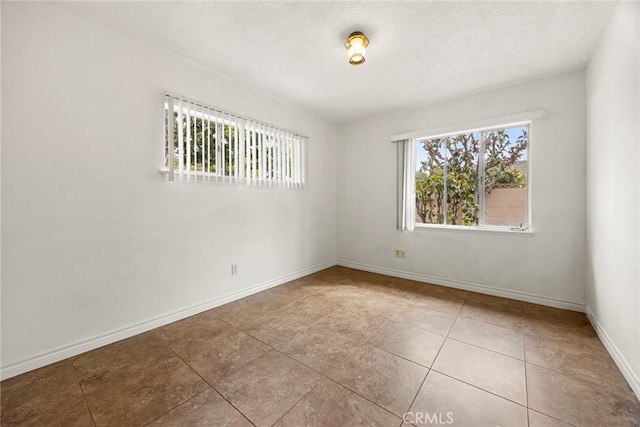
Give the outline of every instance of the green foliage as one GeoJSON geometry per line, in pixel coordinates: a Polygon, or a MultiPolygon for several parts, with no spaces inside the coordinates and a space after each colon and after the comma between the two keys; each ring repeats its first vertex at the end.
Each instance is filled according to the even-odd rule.
{"type": "Polygon", "coordinates": [[[421,218],[423,223],[439,223],[443,217],[443,190],[444,174],[442,168],[435,168],[428,174],[419,170],[416,174],[416,209],[418,214],[421,218]]]}
{"type": "MultiPolygon", "coordinates": [[[[178,122],[178,113],[173,113],[174,141],[175,152],[173,157],[176,169],[180,163],[179,148],[179,135],[181,131],[183,141],[182,160],[184,165],[190,164],[191,170],[210,172],[217,172],[217,158],[220,157],[221,163],[223,155],[225,160],[223,167],[227,174],[234,174],[234,160],[236,155],[234,151],[235,145],[231,142],[235,141],[237,129],[229,124],[218,123],[191,116],[187,118],[186,114],[181,115],[182,121],[178,122]],[[216,150],[216,141],[219,137],[218,150],[216,150]]],[[[167,159],[172,157],[166,152],[167,159]]],[[[168,146],[164,150],[168,152],[168,146]]]]}
{"type": "Polygon", "coordinates": [[[496,180],[496,184],[507,185],[517,185],[526,186],[526,177],[524,173],[520,170],[515,168],[511,168],[506,170],[499,175],[496,180]]]}
{"type": "MultiPolygon", "coordinates": [[[[278,178],[278,174],[285,176],[292,173],[293,163],[291,152],[292,148],[283,141],[282,146],[277,146],[275,138],[265,131],[253,128],[241,129],[231,119],[211,118],[205,119],[192,115],[173,113],[174,144],[175,152],[170,154],[168,144],[165,140],[165,165],[171,157],[177,170],[181,163],[186,170],[188,164],[191,171],[210,173],[226,176],[233,176],[243,160],[245,165],[249,165],[253,175],[246,178],[256,178],[261,175],[270,178],[278,178]],[[180,134],[183,138],[182,151],[180,147],[180,134]],[[281,166],[277,171],[276,162],[281,166]],[[242,148],[240,139],[244,140],[242,148]]],[[[165,132],[168,132],[168,124],[165,118],[165,132]]]]}
{"type": "MultiPolygon", "coordinates": [[[[479,195],[480,137],[479,133],[469,133],[421,141],[423,148],[427,154],[427,160],[422,162],[416,174],[416,211],[423,223],[443,224],[446,215],[447,224],[473,225],[478,223],[479,195]]],[[[485,148],[483,163],[485,171],[484,193],[489,193],[496,184],[513,183],[526,185],[526,176],[513,166],[522,158],[527,147],[527,134],[525,130],[515,143],[511,143],[509,136],[504,130],[484,132],[485,148]]]]}
{"type": "Polygon", "coordinates": [[[522,157],[527,148],[528,140],[528,135],[525,129],[515,142],[511,142],[508,134],[503,130],[501,131],[493,131],[485,133],[485,193],[490,193],[494,186],[498,183],[504,184],[519,183],[526,185],[526,178],[522,172],[513,167],[522,157]],[[521,181],[510,182],[510,180],[519,180],[521,181]]]}

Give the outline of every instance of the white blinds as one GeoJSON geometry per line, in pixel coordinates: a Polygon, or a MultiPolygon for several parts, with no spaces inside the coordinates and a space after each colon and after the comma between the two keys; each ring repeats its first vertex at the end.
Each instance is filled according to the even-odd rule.
{"type": "Polygon", "coordinates": [[[175,179],[234,182],[269,186],[302,187],[305,181],[306,146],[308,138],[294,132],[279,128],[244,117],[201,105],[179,97],[167,95],[164,103],[165,119],[165,162],[163,171],[167,173],[170,181],[175,179]]]}
{"type": "Polygon", "coordinates": [[[413,209],[413,204],[415,200],[415,155],[414,138],[395,141],[397,153],[397,220],[396,229],[400,231],[413,231],[415,227],[415,212],[413,209]]]}

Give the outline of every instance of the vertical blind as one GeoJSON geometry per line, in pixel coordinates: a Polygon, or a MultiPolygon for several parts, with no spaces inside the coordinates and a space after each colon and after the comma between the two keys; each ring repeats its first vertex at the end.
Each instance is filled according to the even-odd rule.
{"type": "Polygon", "coordinates": [[[252,185],[277,186],[296,188],[302,187],[305,181],[306,146],[309,138],[299,134],[248,118],[202,105],[173,95],[167,95],[164,100],[165,122],[165,162],[163,171],[167,173],[170,181],[177,179],[188,180],[218,181],[244,183],[252,185]]]}
{"type": "Polygon", "coordinates": [[[392,141],[396,144],[397,172],[397,202],[396,229],[400,231],[413,231],[415,227],[414,209],[412,209],[415,198],[415,149],[413,145],[414,138],[392,141]]]}

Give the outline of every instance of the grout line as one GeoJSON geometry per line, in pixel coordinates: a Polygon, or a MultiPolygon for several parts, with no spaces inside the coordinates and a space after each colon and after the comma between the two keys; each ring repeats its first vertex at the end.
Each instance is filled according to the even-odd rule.
{"type": "MultiPolygon", "coordinates": [[[[409,406],[405,412],[405,414],[409,412],[413,406],[428,377],[430,372],[431,372],[431,369],[429,369],[426,374],[421,383],[418,389],[409,406]]],[[[403,416],[402,421],[405,422],[404,418],[403,416]]]]}
{"type": "Polygon", "coordinates": [[[555,417],[540,411],[541,410],[536,410],[531,408],[527,408],[527,412],[535,412],[543,415],[567,425],[572,427],[576,427],[577,426],[573,424],[566,421],[564,421],[555,417]]]}
{"type": "MultiPolygon", "coordinates": [[[[404,360],[420,367],[421,367],[425,368],[429,370],[431,366],[427,366],[413,360],[407,358],[403,356],[396,354],[389,350],[382,348],[379,347],[375,345],[366,343],[362,343],[361,345],[367,344],[368,345],[378,350],[383,352],[394,356],[404,360]]],[[[434,360],[435,362],[435,357],[434,360]]]]}
{"type": "Polygon", "coordinates": [[[401,417],[388,409],[382,406],[376,402],[345,385],[340,383],[317,370],[312,367],[307,365],[300,361],[286,354],[287,353],[280,352],[285,356],[315,372],[340,387],[344,388],[365,400],[373,404],[383,410],[396,417],[401,419],[401,417]]]}
{"type": "MultiPolygon", "coordinates": [[[[521,329],[512,328],[504,325],[505,324],[499,324],[493,323],[483,320],[478,319],[473,317],[461,317],[461,319],[475,323],[477,323],[491,327],[495,328],[504,329],[510,332],[514,332],[524,336],[525,332],[521,329]]],[[[471,307],[473,305],[468,305],[471,307]]],[[[498,309],[494,311],[499,311],[498,309]]]]}
{"type": "MultiPolygon", "coordinates": [[[[533,337],[538,339],[538,336],[530,334],[523,330],[516,329],[510,328],[505,326],[479,320],[472,318],[467,318],[470,320],[476,322],[485,324],[510,330],[515,332],[522,336],[523,340],[523,348],[524,360],[515,358],[513,359],[519,360],[524,362],[525,368],[525,393],[527,405],[525,407],[527,410],[527,424],[528,422],[528,413],[530,410],[548,416],[553,419],[560,421],[569,425],[573,425],[571,424],[537,410],[528,407],[528,393],[526,377],[526,365],[528,364],[534,366],[536,366],[553,371],[565,376],[573,377],[573,375],[569,373],[559,371],[543,366],[542,366],[526,361],[526,356],[525,347],[526,349],[525,340],[526,337],[533,337]]],[[[460,316],[462,311],[465,305],[467,305],[468,299],[471,292],[466,292],[465,298],[451,327],[445,338],[438,353],[434,359],[433,365],[446,341],[448,339],[459,341],[454,338],[450,337],[449,336],[458,319],[459,318],[468,319],[460,316]]],[[[472,384],[467,383],[456,378],[450,376],[446,374],[436,371],[455,380],[469,385],[480,390],[493,394],[498,397],[505,400],[518,404],[519,406],[523,406],[523,405],[505,398],[496,394],[480,388],[472,384]]],[[[449,313],[443,312],[437,309],[433,309],[442,313],[451,314],[449,313]]],[[[502,354],[503,353],[498,353],[492,350],[486,349],[485,350],[491,351],[498,354],[502,354]]],[[[584,380],[591,383],[591,380],[583,379],[584,380]]],[[[426,380],[426,376],[423,382],[423,385],[426,380]]],[[[485,306],[489,309],[493,307],[485,306]]],[[[514,358],[511,356],[505,355],[505,356],[514,358]]],[[[522,315],[524,316],[525,314],[523,311],[522,315]]],[[[421,385],[418,394],[422,387],[421,385]]],[[[483,347],[476,346],[476,347],[483,348],[483,347]]],[[[434,333],[430,331],[426,332],[434,333]]],[[[429,372],[432,370],[434,369],[430,369],[429,372]]],[[[423,364],[419,366],[424,366],[423,364]]],[[[578,379],[582,379],[577,377],[576,377],[578,379]]]]}
{"type": "Polygon", "coordinates": [[[507,354],[481,346],[476,344],[470,343],[461,339],[456,338],[452,337],[448,337],[447,339],[461,343],[483,350],[502,356],[517,360],[524,363],[524,359],[523,359],[507,354]]]}
{"type": "Polygon", "coordinates": [[[275,425],[281,420],[299,404],[303,400],[310,394],[313,392],[317,384],[317,380],[307,393],[306,393],[292,406],[280,417],[272,424],[270,425],[273,426],[275,425]]]}
{"type": "MultiPolygon", "coordinates": [[[[517,317],[522,318],[524,317],[524,313],[516,314],[508,310],[504,310],[487,304],[470,301],[465,300],[463,306],[460,310],[460,314],[464,306],[468,305],[470,307],[479,307],[487,310],[493,312],[497,312],[513,314],[517,317]]],[[[502,324],[493,323],[490,321],[477,319],[473,317],[461,317],[464,319],[469,320],[473,322],[480,323],[488,325],[495,327],[506,329],[517,332],[522,335],[527,335],[523,330],[509,327],[502,324]]]]}
{"type": "MultiPolygon", "coordinates": [[[[452,311],[447,311],[439,307],[435,307],[428,303],[413,302],[410,300],[406,301],[402,301],[407,304],[408,304],[414,308],[419,309],[425,309],[453,317],[457,317],[462,309],[465,302],[463,301],[460,306],[455,313],[452,311]]],[[[435,298],[439,298],[438,296],[427,294],[421,294],[421,295],[430,297],[435,298]]]]}
{"type": "MultiPolygon", "coordinates": [[[[529,365],[553,372],[562,376],[563,377],[567,377],[572,380],[582,383],[587,383],[587,385],[594,387],[600,387],[601,384],[592,379],[587,378],[567,371],[562,371],[542,365],[535,363],[529,362],[525,362],[525,369],[527,364],[529,365]]],[[[617,397],[622,397],[618,390],[608,391],[617,397]]],[[[633,392],[630,389],[629,392],[633,392]]]]}
{"type": "Polygon", "coordinates": [[[433,370],[432,367],[435,363],[440,354],[441,351],[453,328],[459,317],[463,307],[466,303],[469,293],[467,293],[464,300],[459,309],[456,315],[454,320],[451,325],[447,334],[442,342],[438,351],[434,357],[432,362],[428,369],[429,369],[415,395],[412,401],[407,410],[407,412],[410,411],[422,389],[428,377],[429,373],[433,370]]]}
{"type": "Polygon", "coordinates": [[[388,323],[391,321],[390,319],[385,316],[381,316],[385,318],[385,321],[368,336],[362,340],[363,341],[359,344],[360,346],[365,344],[370,345],[377,348],[379,348],[369,343],[368,342],[374,335],[388,323]]]}
{"type": "MultiPolygon", "coordinates": [[[[234,405],[224,396],[211,384],[180,356],[170,347],[166,343],[162,343],[178,358],[184,363],[199,377],[212,389],[222,397],[228,403],[246,419],[250,423],[255,426],[255,424],[248,418],[234,405]]],[[[165,414],[187,402],[201,393],[199,393],[182,402],[170,410],[165,413],[165,414]]],[[[263,356],[263,355],[259,356],[258,358],[263,356]]]]}
{"type": "MultiPolygon", "coordinates": [[[[478,389],[494,395],[505,400],[509,401],[524,407],[528,409],[528,401],[525,399],[526,404],[524,406],[519,403],[506,398],[495,393],[481,388],[473,384],[468,383],[438,370],[433,368],[433,364],[434,365],[439,355],[440,351],[434,360],[431,370],[432,370],[455,380],[471,386],[478,389]]],[[[449,339],[459,341],[454,338],[450,338],[449,336],[462,311],[462,308],[466,305],[468,296],[467,296],[454,322],[451,327],[443,344],[440,350],[444,347],[444,342],[449,339]]],[[[526,376],[525,379],[525,398],[526,396],[526,387],[527,389],[526,380],[526,376]]],[[[518,360],[524,363],[521,359],[512,358],[518,360]]],[[[527,414],[527,423],[528,421],[528,412],[527,414]]],[[[524,337],[523,339],[523,347],[524,345],[524,337]]],[[[525,365],[525,373],[526,371],[526,363],[525,365]]],[[[493,352],[492,352],[498,354],[502,353],[493,352]]],[[[482,348],[482,347],[475,346],[475,347],[482,348]]],[[[484,349],[490,351],[492,350],[484,349]]]]}
{"type": "MultiPolygon", "coordinates": [[[[259,340],[256,340],[265,345],[269,348],[261,353],[260,353],[250,360],[245,363],[241,366],[231,371],[227,374],[222,377],[218,378],[214,383],[207,382],[211,387],[215,389],[214,385],[224,380],[243,368],[272,350],[274,348],[259,340]]],[[[223,323],[239,332],[243,333],[250,336],[251,338],[256,339],[239,328],[233,325],[222,319],[215,319],[223,323]]],[[[196,369],[192,367],[193,371],[196,369]]]]}
{"type": "MultiPolygon", "coordinates": [[[[324,374],[289,355],[256,337],[242,328],[232,324],[221,317],[216,318],[222,321],[226,324],[235,329],[244,333],[262,343],[270,349],[279,353],[286,357],[318,374],[321,378],[325,378],[340,387],[348,390],[367,401],[375,405],[396,417],[400,418],[402,424],[402,418],[356,391],[336,381],[324,374]]],[[[432,367],[439,356],[457,321],[460,317],[462,311],[468,300],[469,293],[467,292],[443,341],[431,364],[432,367]]],[[[387,350],[371,345],[375,348],[427,369],[425,376],[408,409],[410,410],[423,387],[429,374],[432,369],[430,367],[423,365],[387,350]]],[[[342,303],[335,309],[295,334],[303,332],[321,322],[328,317],[338,312],[348,308],[347,303],[342,303]]],[[[216,390],[214,386],[207,381],[192,367],[171,349],[172,352],[186,364],[216,392],[245,418],[254,425],[242,412],[216,390]]],[[[268,311],[278,312],[282,310],[286,307],[315,295],[323,296],[321,289],[308,295],[295,299],[284,305],[268,311]]],[[[436,370],[435,371],[450,378],[491,394],[508,401],[523,406],[522,404],[518,403],[499,395],[436,370]]],[[[359,343],[358,346],[362,346],[384,326],[391,320],[386,316],[382,317],[388,318],[373,332],[359,343]]],[[[258,356],[224,377],[219,379],[216,383],[221,381],[255,361],[270,351],[268,350],[258,356]]],[[[284,417],[313,391],[313,388],[306,393],[277,420],[276,423],[284,417]]],[[[472,344],[452,338],[451,339],[457,341],[521,361],[523,360],[472,344]]],[[[525,370],[525,385],[526,407],[528,410],[528,396],[526,388],[526,367],[525,370]]],[[[430,307],[429,309],[445,314],[452,315],[452,313],[439,310],[430,307]]],[[[504,328],[504,326],[470,319],[474,321],[504,328]]],[[[410,299],[406,302],[421,308],[420,304],[412,303],[410,299]]],[[[202,392],[186,400],[187,401],[202,393],[202,392]]],[[[338,282],[331,285],[340,285],[338,282]]],[[[178,407],[186,402],[186,401],[179,404],[178,407]]],[[[262,292],[269,292],[268,289],[262,292]]],[[[521,331],[516,331],[522,335],[521,331]]],[[[176,408],[172,408],[169,412],[176,408]]]]}
{"type": "MultiPolygon", "coordinates": [[[[210,383],[193,367],[180,356],[163,340],[152,330],[147,332],[152,333],[162,341],[163,345],[171,351],[174,355],[188,366],[197,376],[201,378],[208,387],[192,396],[179,403],[174,407],[147,423],[149,424],[190,401],[210,389],[217,394],[228,403],[253,426],[256,425],[250,420],[235,406],[216,389],[214,385],[222,381],[255,361],[271,351],[275,351],[295,362],[309,369],[339,387],[348,390],[366,401],[371,403],[388,413],[402,420],[399,416],[358,392],[336,381],[319,371],[311,367],[267,343],[241,328],[230,323],[222,317],[212,316],[235,330],[246,334],[266,346],[267,350],[218,380],[214,383],[210,383]]],[[[447,340],[449,339],[461,342],[470,345],[524,362],[525,368],[525,399],[527,411],[532,411],[548,416],[553,419],[558,419],[542,412],[529,407],[529,397],[528,393],[526,367],[527,365],[536,366],[559,374],[565,376],[586,382],[590,384],[595,384],[592,380],[575,376],[570,373],[539,365],[526,361],[526,351],[525,337],[532,337],[538,340],[538,336],[526,332],[487,322],[470,318],[472,321],[515,331],[523,336],[523,344],[524,360],[475,345],[450,337],[450,335],[458,319],[463,318],[461,314],[465,305],[469,305],[469,298],[470,292],[466,292],[465,296],[446,335],[431,364],[432,367],[438,358],[447,340]]],[[[365,344],[370,345],[381,351],[388,353],[421,367],[427,368],[427,372],[420,385],[410,405],[408,411],[413,406],[429,375],[432,370],[452,379],[458,381],[518,405],[523,406],[523,405],[492,392],[481,388],[475,385],[458,379],[452,376],[436,370],[391,352],[368,343],[368,342],[379,330],[392,321],[385,314],[380,315],[386,319],[382,324],[366,337],[358,344],[359,347],[365,344]]],[[[319,289],[304,296],[300,296],[281,306],[268,309],[267,311],[280,312],[284,309],[289,309],[295,304],[314,296],[327,296],[323,293],[323,289],[319,289]]],[[[318,320],[305,327],[295,334],[303,332],[321,322],[325,319],[340,311],[347,310],[349,306],[348,301],[343,303],[338,302],[336,308],[318,320]]],[[[94,426],[98,425],[97,424],[79,378],[77,370],[72,360],[70,360],[72,368],[94,426]]],[[[422,304],[412,302],[410,293],[407,295],[401,295],[401,300],[413,306],[449,315],[453,317],[453,313],[444,311],[437,308],[427,307],[422,304]]],[[[276,423],[284,417],[313,391],[314,387],[306,393],[277,420],[276,423]]],[[[343,285],[353,286],[358,284],[340,283],[337,281],[327,283],[328,288],[343,285]]],[[[255,294],[266,293],[278,287],[274,287],[255,294]]],[[[395,286],[383,283],[381,286],[388,288],[393,288],[395,286]]],[[[436,295],[424,294],[434,298],[441,298],[436,295]]],[[[411,327],[416,327],[409,324],[404,324],[411,327]]],[[[380,297],[386,295],[381,292],[380,297]]],[[[424,330],[432,334],[432,331],[424,330]]],[[[493,307],[487,306],[488,310],[493,307]]],[[[425,330],[421,327],[416,329],[425,330]]],[[[439,333],[434,335],[442,336],[439,333]]],[[[377,276],[380,274],[372,273],[377,276]]],[[[527,413],[527,422],[529,418],[527,413]]],[[[206,311],[213,311],[214,309],[206,311]]],[[[250,298],[250,296],[244,298],[250,298]]]]}
{"type": "Polygon", "coordinates": [[[201,395],[211,388],[212,387],[208,387],[201,391],[174,407],[161,414],[150,421],[144,424],[143,423],[143,427],[150,425],[152,423],[167,414],[171,412],[195,398],[201,395]]]}
{"type": "Polygon", "coordinates": [[[341,310],[346,308],[346,304],[341,304],[337,308],[326,315],[315,322],[306,327],[299,332],[296,333],[296,335],[301,332],[303,332],[319,323],[325,319],[341,310]]]}
{"type": "Polygon", "coordinates": [[[252,335],[248,332],[243,330],[246,334],[263,343],[284,356],[305,367],[311,370],[326,379],[332,382],[338,386],[346,389],[352,392],[358,396],[364,399],[387,412],[398,418],[402,418],[388,409],[383,407],[374,401],[370,399],[356,391],[338,382],[314,368],[308,365],[303,362],[298,360],[282,351],[272,346],[256,337],[252,335]]]}
{"type": "Polygon", "coordinates": [[[82,394],[89,413],[92,419],[93,425],[97,426],[95,419],[90,406],[87,399],[83,388],[78,376],[77,371],[73,363],[73,361],[70,361],[70,363],[74,372],[77,382],[82,394]]]}
{"type": "MultiPolygon", "coordinates": [[[[267,346],[273,350],[309,369],[337,385],[341,387],[345,388],[360,397],[375,405],[396,417],[401,418],[396,414],[381,406],[375,402],[348,387],[343,385],[317,370],[310,366],[294,358],[250,333],[241,327],[229,324],[267,346]]],[[[309,326],[297,333],[303,332],[337,311],[345,307],[344,303],[333,311],[309,326]]],[[[236,372],[248,365],[248,363],[241,368],[239,368],[236,372]]],[[[228,323],[225,319],[220,318],[223,322],[228,323]]],[[[257,358],[250,362],[251,363],[257,359],[257,358]]],[[[212,385],[214,389],[216,388],[212,385]]]]}
{"type": "Polygon", "coordinates": [[[467,294],[456,315],[454,320],[451,325],[447,334],[445,337],[445,342],[447,338],[448,340],[450,334],[459,318],[463,308],[467,301],[468,295],[469,294],[467,294]]]}
{"type": "Polygon", "coordinates": [[[489,390],[484,389],[476,385],[467,382],[453,376],[444,372],[440,371],[436,369],[431,369],[433,371],[450,378],[454,380],[462,383],[468,385],[477,389],[493,395],[507,401],[511,402],[520,406],[524,408],[528,408],[527,406],[498,394],[489,390]]]}

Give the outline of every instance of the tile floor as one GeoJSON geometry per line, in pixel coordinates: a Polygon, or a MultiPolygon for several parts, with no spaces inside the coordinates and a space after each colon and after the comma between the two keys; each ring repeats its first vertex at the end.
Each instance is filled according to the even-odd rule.
{"type": "Polygon", "coordinates": [[[1,425],[50,426],[132,426],[155,425],[182,426],[412,426],[432,425],[528,427],[557,426],[640,426],[640,405],[583,314],[347,269],[335,267],[154,330],[1,382],[1,425]]]}

